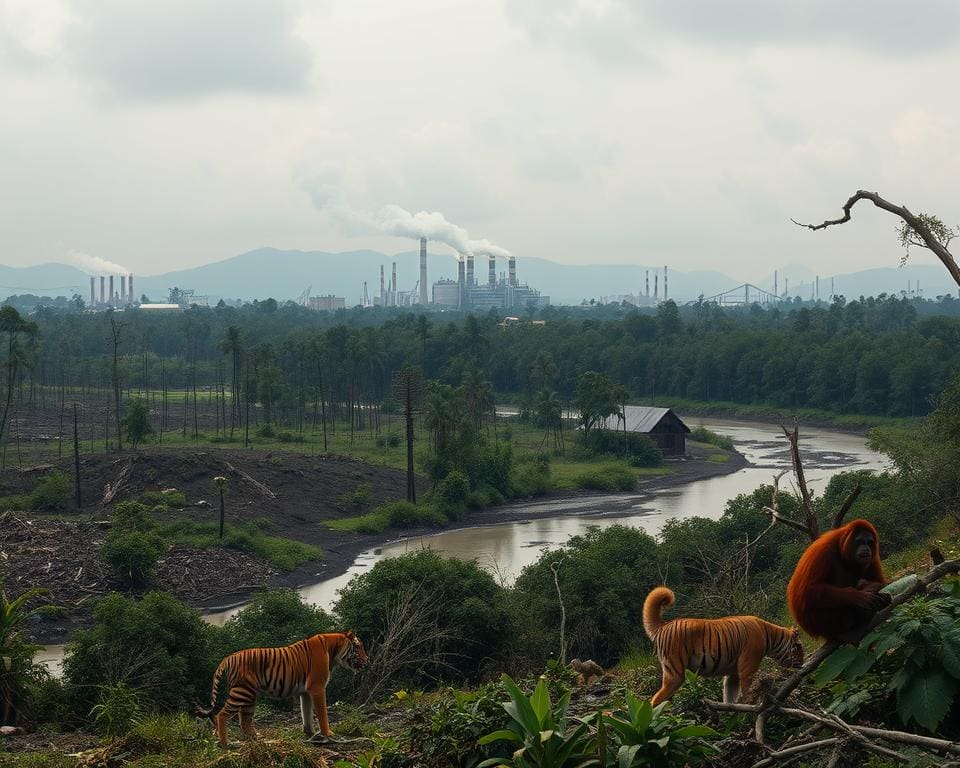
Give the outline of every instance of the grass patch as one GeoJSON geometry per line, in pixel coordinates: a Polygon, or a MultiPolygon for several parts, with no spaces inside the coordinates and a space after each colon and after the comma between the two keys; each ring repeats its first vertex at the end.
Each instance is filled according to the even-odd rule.
{"type": "Polygon", "coordinates": [[[730,459],[730,454],[712,454],[707,457],[707,461],[713,463],[727,463],[730,459]]]}
{"type": "Polygon", "coordinates": [[[595,490],[611,492],[618,491],[630,491],[635,490],[637,483],[637,478],[630,468],[622,465],[615,465],[606,467],[593,469],[575,476],[574,481],[577,488],[589,490],[595,490]]]}
{"type": "Polygon", "coordinates": [[[381,533],[389,527],[389,518],[387,514],[381,511],[375,511],[363,515],[344,518],[328,522],[327,526],[331,529],[353,533],[372,534],[381,533]]]}
{"type": "Polygon", "coordinates": [[[262,557],[283,571],[290,571],[303,563],[322,557],[322,551],[317,547],[293,540],[268,535],[254,525],[248,524],[240,526],[226,525],[222,541],[218,536],[219,528],[218,523],[198,523],[190,521],[178,521],[161,526],[160,532],[164,539],[171,543],[178,543],[202,549],[220,547],[235,549],[252,553],[262,557]]]}
{"type": "Polygon", "coordinates": [[[331,529],[355,533],[374,534],[381,533],[388,528],[412,528],[428,526],[443,527],[449,522],[445,514],[431,504],[415,505],[405,501],[386,503],[367,514],[330,521],[327,525],[331,529]]]}
{"type": "Polygon", "coordinates": [[[708,429],[701,425],[692,430],[690,434],[689,439],[702,443],[704,443],[729,451],[734,451],[734,444],[732,439],[728,436],[719,434],[708,429]]]}
{"type": "Polygon", "coordinates": [[[634,479],[634,483],[643,477],[656,476],[667,474],[671,471],[669,467],[640,468],[630,467],[620,460],[596,460],[568,461],[554,460],[551,464],[551,479],[553,488],[559,490],[569,490],[586,487],[577,482],[584,476],[598,474],[603,476],[625,470],[631,474],[634,479]]]}

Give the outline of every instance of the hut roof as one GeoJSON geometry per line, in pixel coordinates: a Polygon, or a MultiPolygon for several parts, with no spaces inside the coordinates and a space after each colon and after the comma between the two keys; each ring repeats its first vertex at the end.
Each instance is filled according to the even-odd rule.
{"type": "MultiPolygon", "coordinates": [[[[626,410],[626,430],[643,433],[649,433],[669,414],[683,429],[685,433],[690,433],[690,429],[670,408],[637,406],[627,405],[626,410]]],[[[608,418],[603,428],[610,429],[622,428],[624,424],[615,417],[608,418]]]]}

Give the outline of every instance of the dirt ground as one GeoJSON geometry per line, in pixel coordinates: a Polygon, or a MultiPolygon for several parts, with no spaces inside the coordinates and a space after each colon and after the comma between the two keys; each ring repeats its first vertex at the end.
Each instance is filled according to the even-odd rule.
{"type": "MultiPolygon", "coordinates": [[[[239,604],[263,585],[297,587],[337,576],[347,570],[359,553],[398,537],[396,530],[378,534],[357,534],[330,530],[325,522],[354,515],[405,495],[405,473],[340,456],[229,449],[151,449],[135,453],[94,455],[81,459],[81,488],[85,507],[68,515],[54,516],[9,512],[0,515],[0,575],[10,596],[37,585],[49,589],[52,609],[28,628],[29,637],[41,643],[63,642],[74,629],[89,622],[92,601],[118,587],[98,553],[108,530],[112,507],[119,501],[135,499],[145,492],[175,488],[185,494],[188,503],[182,508],[155,512],[158,518],[213,522],[218,519],[219,501],[213,477],[227,476],[226,516],[229,523],[262,522],[266,533],[315,545],[324,555],[284,574],[256,555],[228,549],[201,549],[180,545],[171,546],[159,564],[152,588],[167,590],[191,605],[211,610],[239,604]],[[369,500],[360,507],[349,498],[359,487],[369,487],[369,500]]],[[[736,471],[747,463],[737,452],[725,463],[706,461],[713,448],[693,446],[687,459],[670,462],[671,473],[645,479],[636,492],[607,494],[571,492],[473,513],[459,525],[466,527],[543,517],[589,514],[611,516],[630,513],[639,498],[679,485],[736,471]]],[[[44,475],[57,468],[72,475],[72,466],[67,461],[0,473],[1,494],[29,492],[44,475]]],[[[404,536],[422,536],[436,529],[404,530],[404,536]]]]}
{"type": "MultiPolygon", "coordinates": [[[[171,547],[158,565],[154,588],[169,590],[183,600],[196,606],[215,606],[238,602],[264,584],[294,586],[346,569],[358,550],[343,551],[340,547],[362,537],[325,528],[325,521],[357,514],[386,501],[405,497],[405,474],[340,456],[240,450],[175,450],[153,449],[136,453],[95,455],[81,459],[81,493],[85,506],[66,515],[56,516],[11,512],[0,515],[0,575],[10,596],[36,585],[50,590],[50,604],[60,607],[31,628],[30,635],[47,643],[61,640],[88,617],[91,599],[117,588],[99,554],[115,503],[138,498],[143,492],[176,489],[186,494],[187,506],[156,513],[157,518],[212,522],[218,519],[219,501],[213,477],[227,476],[226,515],[228,523],[261,522],[269,535],[299,540],[322,548],[324,559],[305,564],[292,573],[281,573],[258,555],[227,549],[200,549],[178,545],[171,547]],[[361,509],[349,497],[362,486],[369,486],[369,500],[361,509]]],[[[0,473],[3,494],[26,493],[51,471],[59,469],[72,475],[72,466],[67,461],[0,473]]]]}

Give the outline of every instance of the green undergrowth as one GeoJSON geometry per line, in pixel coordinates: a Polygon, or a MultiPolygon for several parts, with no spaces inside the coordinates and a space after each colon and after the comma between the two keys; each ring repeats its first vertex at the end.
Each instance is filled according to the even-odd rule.
{"type": "Polygon", "coordinates": [[[219,527],[217,523],[199,523],[191,521],[176,521],[161,526],[159,532],[166,541],[172,544],[181,544],[203,549],[220,547],[245,551],[262,557],[281,570],[290,571],[302,564],[322,557],[322,551],[317,547],[297,541],[269,535],[254,524],[226,525],[223,539],[219,539],[219,527]]]}

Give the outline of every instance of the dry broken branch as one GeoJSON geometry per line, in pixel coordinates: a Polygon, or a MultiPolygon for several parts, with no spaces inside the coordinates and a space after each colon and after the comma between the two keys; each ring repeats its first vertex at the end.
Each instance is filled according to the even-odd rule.
{"type": "Polygon", "coordinates": [[[911,212],[904,206],[891,203],[874,192],[859,190],[847,200],[843,207],[843,215],[840,219],[828,220],[816,225],[802,223],[792,219],[793,223],[812,230],[818,230],[845,223],[851,219],[851,211],[854,205],[861,200],[868,200],[876,206],[901,218],[923,241],[923,245],[933,252],[942,262],[956,283],[960,287],[960,267],[946,246],[937,239],[921,218],[911,212]]]}
{"type": "Polygon", "coordinates": [[[846,515],[863,490],[862,486],[858,483],[845,500],[840,508],[834,517],[832,527],[834,529],[840,528],[846,515]]]}
{"type": "Polygon", "coordinates": [[[811,495],[807,486],[802,462],[799,451],[799,426],[798,421],[795,417],[793,431],[789,430],[781,424],[781,428],[790,443],[790,447],[793,470],[796,477],[800,495],[804,530],[813,541],[819,536],[819,527],[816,516],[811,495]]]}

